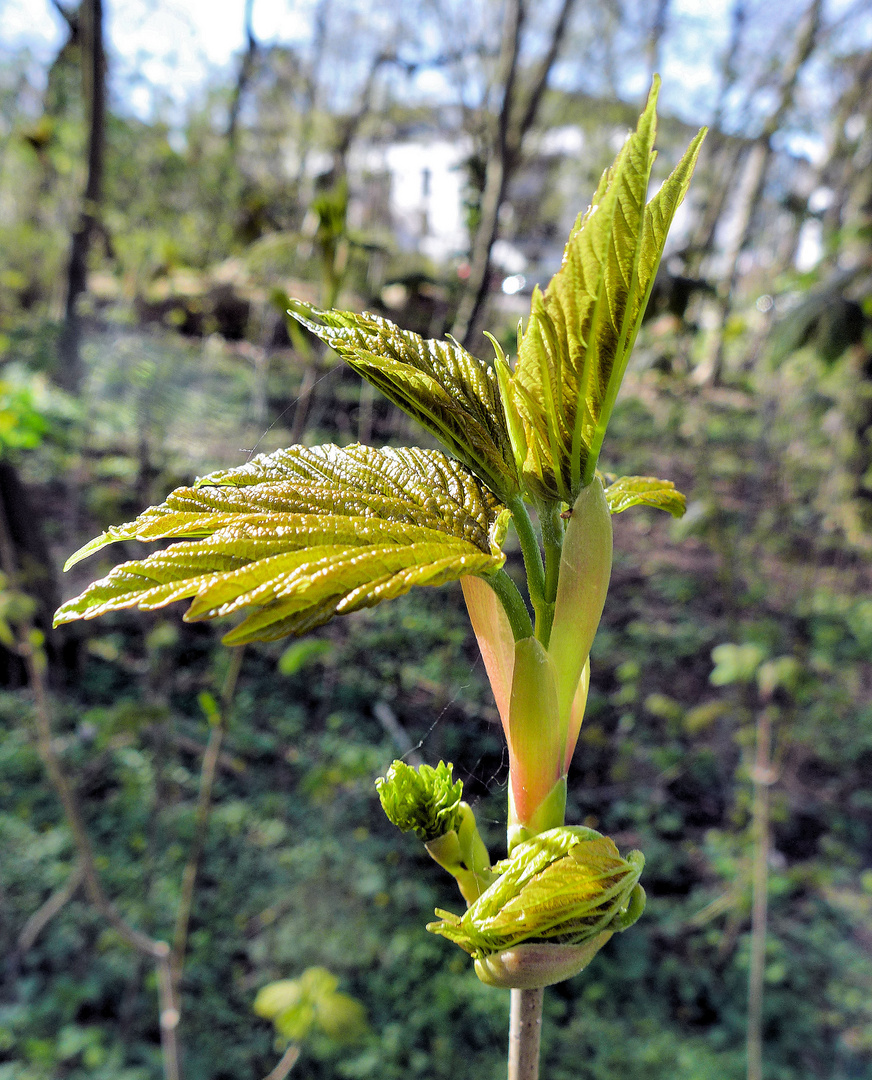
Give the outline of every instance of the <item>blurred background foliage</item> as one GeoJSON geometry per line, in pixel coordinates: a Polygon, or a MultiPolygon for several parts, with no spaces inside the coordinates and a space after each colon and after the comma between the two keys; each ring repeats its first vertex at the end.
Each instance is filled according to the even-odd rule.
{"type": "MultiPolygon", "coordinates": [[[[760,1018],[765,1080],[872,1079],[872,263],[872,101],[868,3],[734,0],[701,8],[674,0],[584,4],[430,0],[375,9],[367,0],[325,0],[286,8],[294,34],[260,36],[257,0],[233,12],[245,31],[238,56],[182,99],[122,56],[98,0],[52,8],[56,49],[0,45],[0,501],[4,517],[0,644],[0,1080],[151,1080],[163,1074],[155,971],[88,902],[75,841],[41,762],[21,632],[47,631],[53,608],[99,570],[97,562],[60,577],[64,557],[106,525],[127,519],[193,476],[293,442],[420,443],[421,432],[282,318],[284,296],[378,311],[423,334],[457,333],[485,356],[484,325],[510,350],[533,284],[556,270],[565,235],[638,108],[652,70],[662,71],[661,166],[668,167],[699,124],[712,127],[686,209],[676,227],[608,442],[606,469],[674,478],[690,505],[679,523],[639,511],[616,518],[616,569],[594,655],[590,703],[571,775],[569,815],[645,852],[649,910],[632,932],[614,939],[582,976],[547,992],[542,1071],[552,1080],[729,1080],[745,1076],[754,881],[768,896],[760,1018]],[[761,769],[761,723],[772,747],[761,769]]],[[[422,929],[436,905],[460,908],[447,879],[382,818],[372,781],[401,753],[453,760],[494,851],[504,834],[506,761],[497,717],[457,588],[419,592],[329,625],[304,640],[247,648],[216,762],[206,833],[197,801],[229,657],[214,626],[184,625],[175,613],[123,614],[46,636],[53,751],[74,784],[107,893],[130,924],[159,940],[172,935],[192,845],[203,840],[179,1000],[181,1057],[188,1080],[236,1080],[269,1074],[289,1037],[301,1040],[294,1072],[312,1078],[500,1077],[509,997],[479,984],[465,959],[422,929]],[[264,985],[292,981],[306,1008],[280,1036],[252,1008],[264,985]],[[312,987],[354,1012],[356,1041],[345,1043],[307,1019],[312,987]]]]}

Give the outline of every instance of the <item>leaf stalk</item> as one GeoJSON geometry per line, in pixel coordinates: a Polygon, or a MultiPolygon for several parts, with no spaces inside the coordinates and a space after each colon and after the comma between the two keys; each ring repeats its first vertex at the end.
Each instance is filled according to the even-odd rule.
{"type": "Polygon", "coordinates": [[[527,607],[516,585],[503,568],[485,579],[493,589],[502,604],[510,623],[515,641],[519,641],[534,635],[534,630],[527,607]]]}
{"type": "Polygon", "coordinates": [[[560,516],[560,504],[555,501],[543,501],[536,504],[542,535],[545,557],[544,567],[545,571],[544,589],[545,603],[541,625],[537,627],[537,637],[547,647],[549,643],[554,614],[554,607],[557,594],[564,534],[563,522],[560,516]]]}
{"type": "Polygon", "coordinates": [[[535,613],[537,634],[547,618],[546,602],[545,568],[538,539],[522,496],[516,495],[507,504],[512,516],[524,560],[530,599],[535,613]]]}

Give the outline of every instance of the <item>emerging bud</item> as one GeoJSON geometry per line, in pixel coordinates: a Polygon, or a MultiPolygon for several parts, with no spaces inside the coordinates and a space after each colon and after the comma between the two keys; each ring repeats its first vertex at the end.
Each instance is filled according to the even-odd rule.
{"type": "Polygon", "coordinates": [[[384,812],[390,821],[404,832],[412,831],[425,843],[435,840],[455,829],[458,823],[463,785],[461,781],[452,782],[452,765],[440,761],[436,768],[424,764],[416,769],[396,759],[390,767],[386,776],[375,781],[384,812]]]}
{"type": "Polygon", "coordinates": [[[487,849],[478,831],[473,813],[469,805],[461,800],[463,781],[452,782],[452,764],[440,762],[435,769],[422,763],[417,770],[400,761],[393,761],[386,776],[377,780],[376,785],[383,808],[389,820],[403,831],[413,831],[423,841],[430,856],[456,879],[460,891],[467,903],[472,903],[495,881],[487,849]]]}
{"type": "Polygon", "coordinates": [[[544,986],[568,978],[580,971],[615,932],[624,930],[636,921],[644,908],[644,892],[638,883],[645,859],[637,850],[622,858],[612,840],[588,828],[562,827],[549,830],[517,846],[511,857],[492,868],[500,876],[460,917],[437,909],[442,921],[429,924],[428,929],[457,943],[474,958],[478,978],[491,985],[521,988],[544,986]]]}

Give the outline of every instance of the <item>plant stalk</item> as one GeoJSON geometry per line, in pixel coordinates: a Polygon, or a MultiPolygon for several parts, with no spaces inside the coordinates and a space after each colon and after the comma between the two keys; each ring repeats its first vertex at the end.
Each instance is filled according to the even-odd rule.
{"type": "Polygon", "coordinates": [[[264,1080],[283,1080],[291,1071],[299,1058],[301,1051],[299,1046],[295,1044],[290,1044],[277,1065],[268,1075],[264,1080]]]}
{"type": "Polygon", "coordinates": [[[539,1058],[544,988],[519,990],[511,989],[510,1025],[508,1065],[508,1080],[538,1080],[539,1072],[539,1058]]]}
{"type": "Polygon", "coordinates": [[[544,565],[545,571],[544,589],[545,595],[542,616],[538,621],[536,629],[539,640],[547,647],[549,643],[553,621],[560,569],[564,532],[563,522],[560,516],[560,504],[556,502],[545,502],[536,505],[542,534],[545,557],[544,565]]]}
{"type": "Polygon", "coordinates": [[[537,632],[543,619],[546,605],[545,584],[545,571],[538,539],[522,497],[518,495],[508,502],[519,541],[524,561],[530,598],[536,616],[537,632]]]}
{"type": "Polygon", "coordinates": [[[763,1048],[762,1026],[768,911],[769,806],[769,788],[773,780],[770,759],[772,712],[771,707],[766,707],[758,713],[756,737],[756,756],[753,774],[754,797],[753,810],[753,848],[751,950],[749,980],[747,1034],[747,1080],[761,1080],[763,1048]]]}
{"type": "Polygon", "coordinates": [[[520,593],[515,584],[503,568],[485,579],[497,595],[505,611],[512,629],[513,635],[516,641],[533,636],[533,627],[528,610],[520,593]]]}

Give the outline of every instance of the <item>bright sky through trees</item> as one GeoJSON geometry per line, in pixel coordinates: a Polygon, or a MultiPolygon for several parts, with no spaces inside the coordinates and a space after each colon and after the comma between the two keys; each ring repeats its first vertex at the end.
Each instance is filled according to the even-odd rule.
{"type": "MultiPolygon", "coordinates": [[[[136,112],[145,116],[153,111],[155,90],[174,101],[185,100],[200,87],[212,72],[225,67],[244,46],[243,0],[215,4],[214,0],[110,0],[105,6],[107,37],[126,84],[125,96],[136,112]]],[[[62,20],[48,0],[0,0],[0,41],[10,48],[27,44],[41,61],[55,52],[66,35],[62,20]]],[[[260,41],[292,42],[307,32],[312,1],[254,4],[254,30],[260,41]]]]}
{"type": "MultiPolygon", "coordinates": [[[[226,67],[244,47],[243,0],[215,4],[214,0],[108,0],[105,6],[108,39],[113,55],[113,89],[137,114],[147,118],[161,103],[186,101],[201,88],[211,74],[226,67]]],[[[703,95],[713,92],[715,59],[726,42],[729,0],[675,0],[671,9],[673,18],[683,29],[664,54],[664,68],[670,69],[665,88],[667,98],[676,84],[703,95]]],[[[0,40],[7,48],[27,45],[42,63],[56,51],[66,34],[61,18],[49,0],[0,0],[0,40]]],[[[288,44],[308,36],[315,0],[270,0],[254,3],[254,31],[259,41],[288,44]]],[[[420,89],[432,96],[442,75],[432,70],[422,73],[420,89]]],[[[649,72],[640,70],[629,91],[641,96],[648,84],[649,72]]],[[[555,71],[556,81],[561,81],[559,70],[555,71]]]]}

